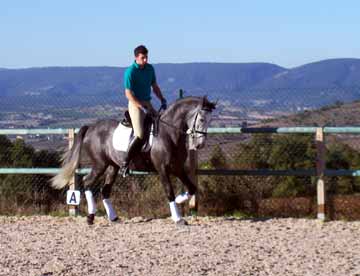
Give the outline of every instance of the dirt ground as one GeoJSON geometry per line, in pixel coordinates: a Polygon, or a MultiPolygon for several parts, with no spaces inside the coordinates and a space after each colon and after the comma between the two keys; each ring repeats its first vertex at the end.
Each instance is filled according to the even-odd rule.
{"type": "Polygon", "coordinates": [[[339,221],[321,222],[316,220],[304,219],[243,220],[227,218],[188,218],[189,226],[177,227],[168,219],[158,219],[149,221],[139,218],[124,220],[116,224],[107,222],[104,218],[97,218],[95,225],[87,226],[84,217],[64,218],[43,216],[31,217],[0,217],[0,276],[10,276],[89,275],[267,275],[354,275],[360,275],[360,221],[349,222],[339,221]]]}

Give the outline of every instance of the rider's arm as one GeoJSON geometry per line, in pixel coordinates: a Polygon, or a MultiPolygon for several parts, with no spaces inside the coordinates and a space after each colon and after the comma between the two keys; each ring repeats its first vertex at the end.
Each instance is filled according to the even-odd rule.
{"type": "Polygon", "coordinates": [[[166,101],[166,100],[163,96],[160,88],[156,82],[152,84],[152,88],[155,94],[161,102],[166,101]]]}
{"type": "Polygon", "coordinates": [[[166,100],[163,96],[160,88],[157,83],[155,70],[153,68],[153,73],[152,80],[151,84],[153,91],[157,97],[161,102],[161,103],[165,103],[166,105],[166,100]]]}
{"type": "Polygon", "coordinates": [[[139,108],[143,107],[142,106],[142,105],[138,99],[137,99],[132,90],[133,88],[133,75],[131,70],[129,69],[127,69],[124,73],[124,79],[125,95],[129,101],[139,108]]]}
{"type": "Polygon", "coordinates": [[[139,108],[143,107],[142,106],[142,105],[139,100],[135,97],[133,92],[129,89],[126,88],[125,90],[125,94],[128,100],[133,103],[133,104],[139,108]]]}

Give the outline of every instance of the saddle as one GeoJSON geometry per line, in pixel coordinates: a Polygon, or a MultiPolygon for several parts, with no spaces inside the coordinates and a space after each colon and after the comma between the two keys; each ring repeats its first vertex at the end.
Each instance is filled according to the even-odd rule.
{"type": "MultiPolygon", "coordinates": [[[[152,116],[148,114],[147,114],[144,120],[144,144],[142,148],[142,151],[147,151],[151,148],[150,137],[151,135],[155,137],[157,136],[158,132],[159,120],[159,116],[152,116]]],[[[121,122],[122,125],[129,128],[133,128],[131,118],[128,110],[127,109],[124,113],[124,117],[121,122]]],[[[134,137],[134,135],[132,131],[132,136],[130,140],[131,141],[134,137]]]]}

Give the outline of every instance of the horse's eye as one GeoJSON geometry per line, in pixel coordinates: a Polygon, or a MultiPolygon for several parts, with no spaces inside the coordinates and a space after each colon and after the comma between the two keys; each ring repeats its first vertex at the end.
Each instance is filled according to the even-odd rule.
{"type": "Polygon", "coordinates": [[[205,120],[201,118],[200,121],[202,124],[205,120]]]}

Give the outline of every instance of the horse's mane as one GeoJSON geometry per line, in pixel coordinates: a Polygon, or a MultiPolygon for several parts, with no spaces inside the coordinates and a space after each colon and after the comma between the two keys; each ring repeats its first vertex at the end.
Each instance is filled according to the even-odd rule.
{"type": "Polygon", "coordinates": [[[177,100],[171,104],[170,105],[164,113],[171,112],[175,109],[184,104],[189,104],[189,105],[193,104],[202,105],[204,108],[209,110],[210,111],[211,111],[216,108],[215,107],[216,104],[209,101],[208,100],[206,97],[192,96],[188,96],[177,100]]]}
{"type": "Polygon", "coordinates": [[[202,97],[192,96],[189,96],[185,97],[178,99],[169,106],[170,109],[172,106],[181,105],[181,104],[194,102],[201,103],[202,97]]]}

